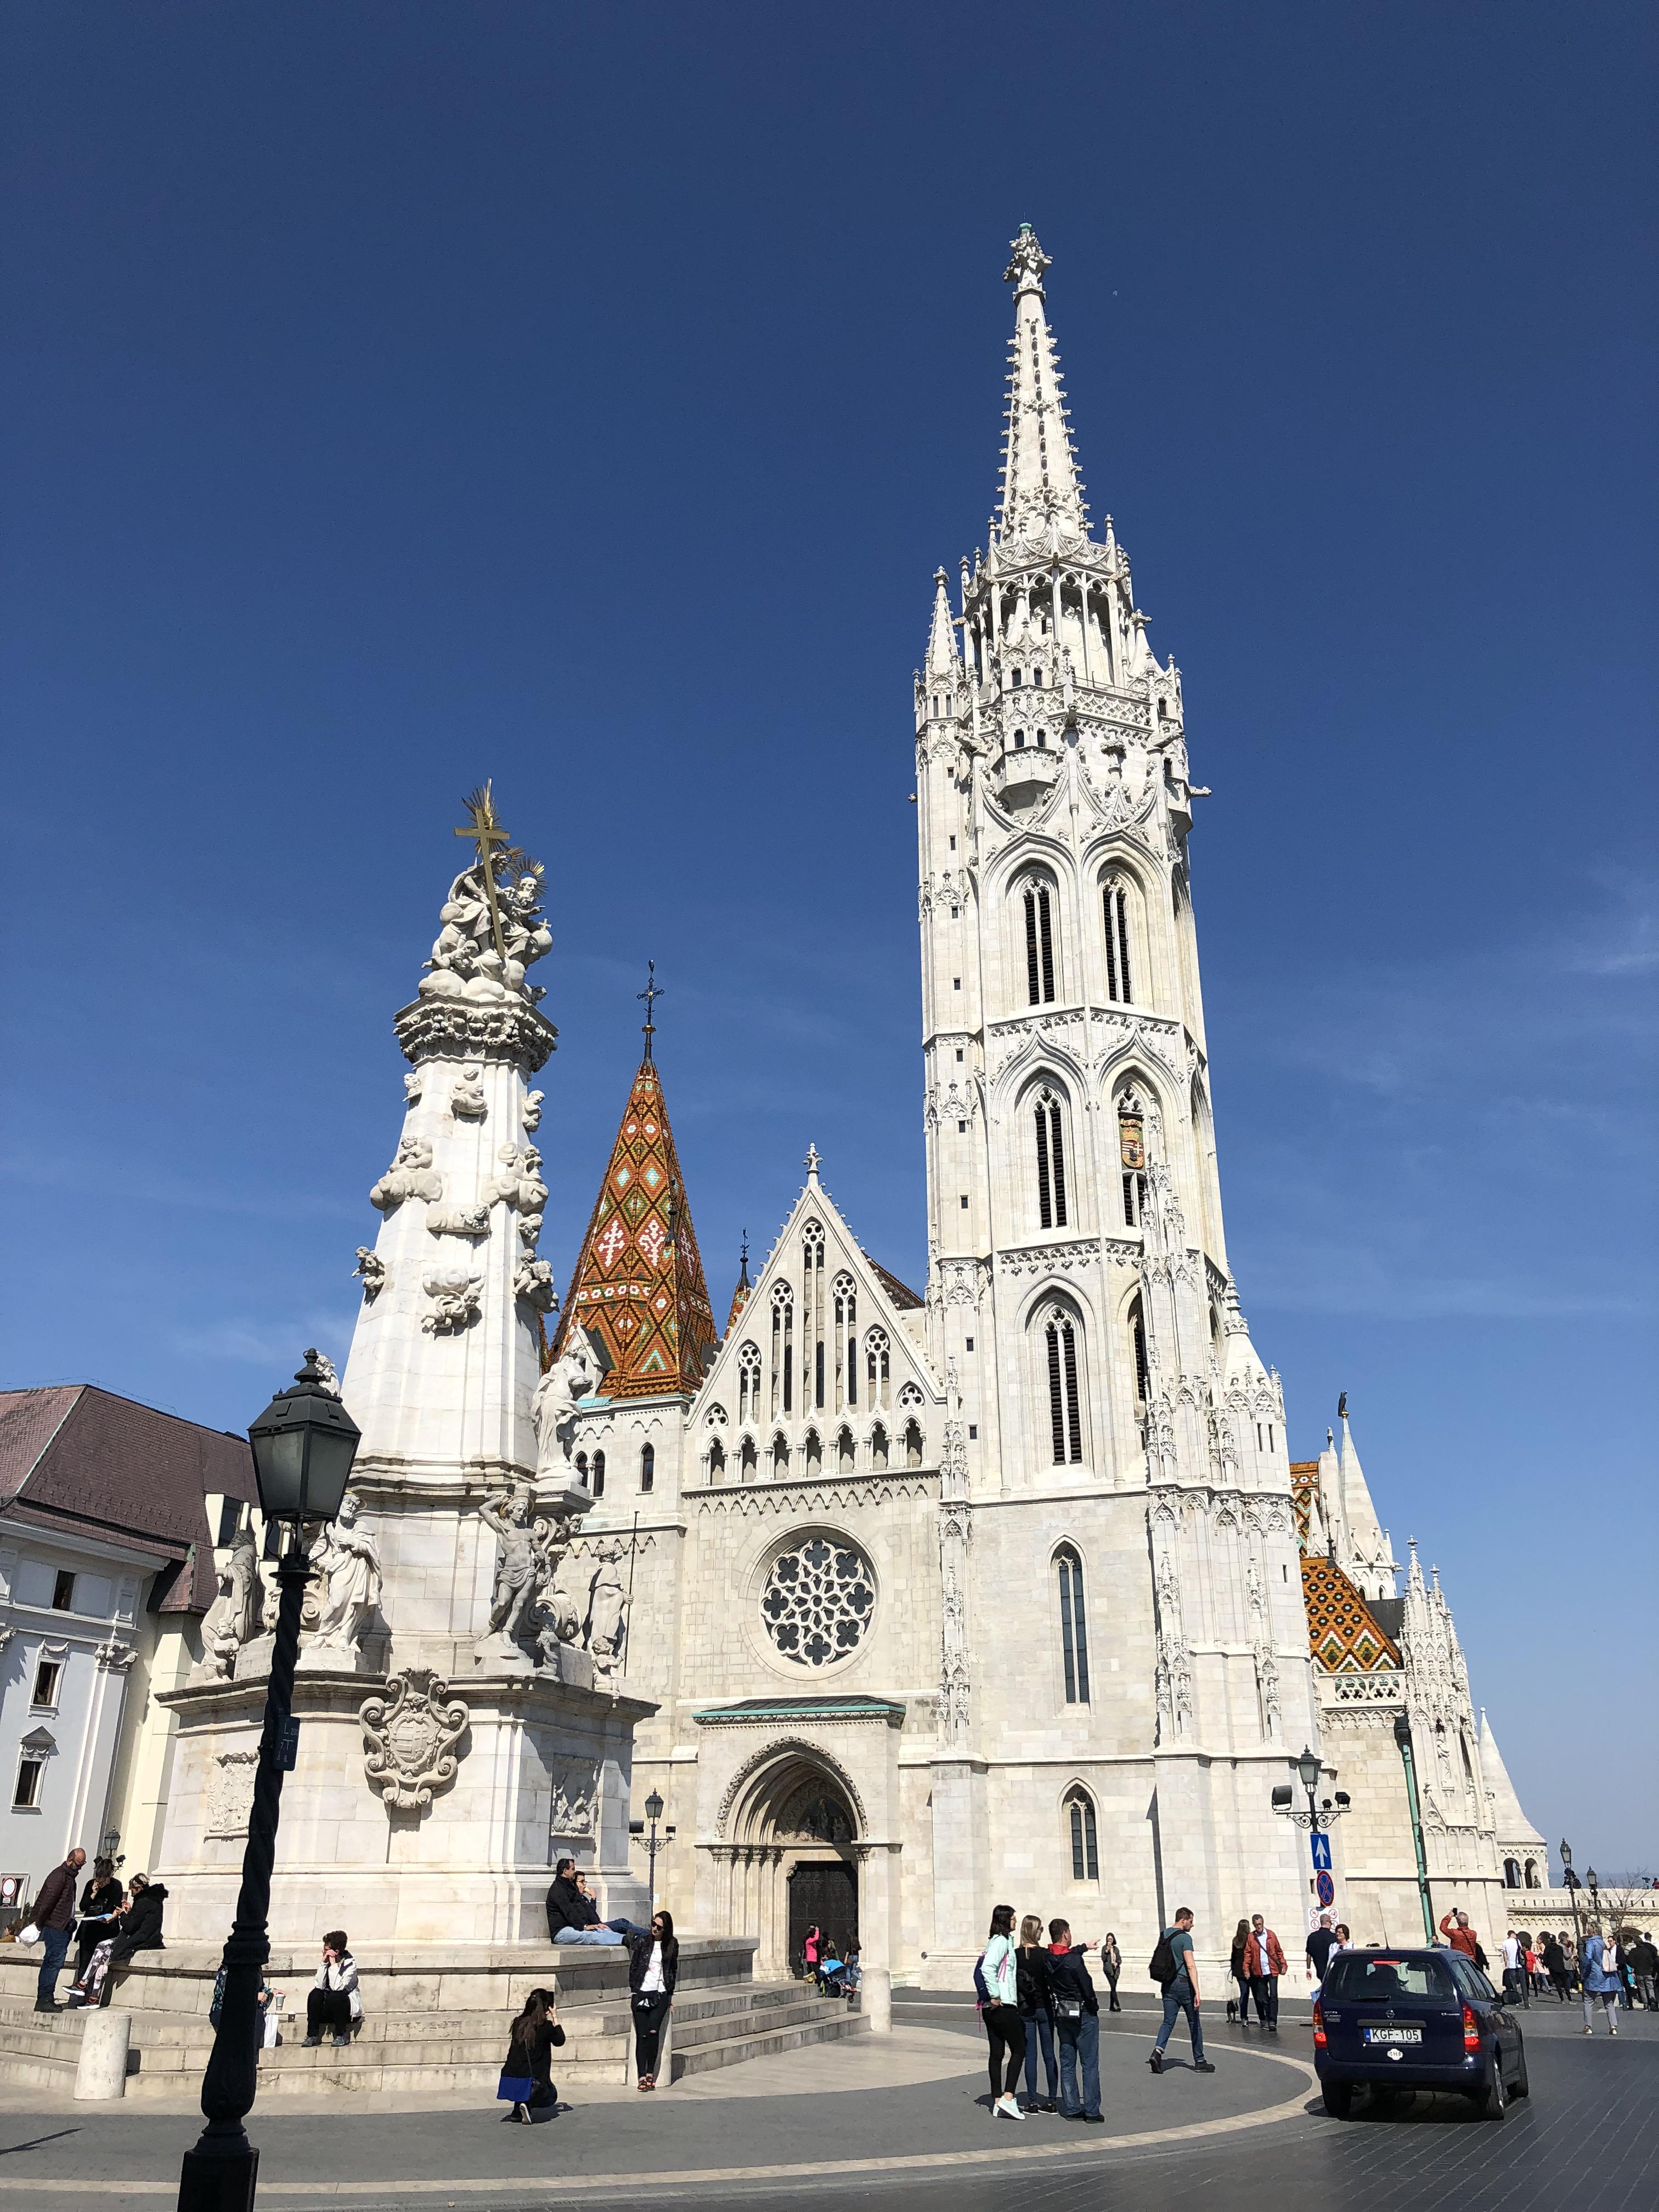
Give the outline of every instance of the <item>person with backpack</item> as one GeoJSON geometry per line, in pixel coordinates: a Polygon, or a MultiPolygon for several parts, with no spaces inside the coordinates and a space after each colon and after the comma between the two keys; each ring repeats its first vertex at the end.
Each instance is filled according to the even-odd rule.
{"type": "Polygon", "coordinates": [[[1601,2001],[1610,2035],[1617,2037],[1616,2014],[1620,1986],[1617,1966],[1617,1948],[1612,1937],[1605,1938],[1593,1923],[1583,1942],[1580,1966],[1585,2037],[1593,2035],[1594,2005],[1601,2001]]]}
{"type": "Polygon", "coordinates": [[[1185,2013],[1192,2044],[1194,2069],[1212,2074],[1215,2067],[1204,2058],[1202,2033],[1199,2015],[1200,1999],[1196,1974],[1192,1932],[1194,1917],[1190,1908],[1178,1908],[1172,1924],[1164,1930],[1149,1966],[1150,1977],[1159,1984],[1163,1992],[1164,2017],[1147,2063],[1155,2075],[1163,2073],[1165,2050],[1177,2017],[1185,2013]]]}
{"type": "Polygon", "coordinates": [[[1042,1923],[1036,1915],[1025,1915],[1021,1923],[1017,1967],[1018,2004],[1024,2028],[1024,2075],[1027,2111],[1052,2113],[1057,2109],[1059,2081],[1055,2056],[1048,1953],[1044,1948],[1042,1923]],[[1036,2078],[1039,2045],[1048,2087],[1046,2100],[1037,2096],[1036,2078]]]}
{"type": "Polygon", "coordinates": [[[1025,2056],[1025,2027],[1018,2007],[1018,1949],[1013,1941],[1014,1908],[1003,1904],[994,1909],[987,1945],[975,1970],[976,1985],[985,1992],[981,2012],[988,2038],[992,2115],[1021,2120],[1026,2118],[1015,2093],[1025,2056]]]}
{"type": "Polygon", "coordinates": [[[1565,2004],[1569,2000],[1570,1986],[1566,1953],[1559,1935],[1547,1932],[1542,1940],[1541,1959],[1549,1985],[1554,1991],[1559,2003],[1565,2004]]]}
{"type": "Polygon", "coordinates": [[[1103,2123],[1100,2097],[1098,2001],[1086,1962],[1087,1944],[1073,1947],[1068,1923],[1057,1917],[1049,1923],[1048,1976],[1060,2057],[1061,2087],[1060,2118],[1091,2124],[1103,2123]]]}

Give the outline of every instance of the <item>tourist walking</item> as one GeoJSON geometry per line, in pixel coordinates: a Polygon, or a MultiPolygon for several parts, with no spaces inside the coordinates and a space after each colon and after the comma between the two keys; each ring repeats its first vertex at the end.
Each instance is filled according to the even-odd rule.
{"type": "Polygon", "coordinates": [[[1322,1984],[1331,1953],[1337,1946],[1338,1938],[1332,1923],[1332,1915],[1328,1911],[1321,1913],[1317,1925],[1309,1933],[1304,1948],[1309,1978],[1316,1985],[1322,1984]]]}
{"type": "Polygon", "coordinates": [[[557,2089],[550,2076],[551,2050],[564,2045],[567,2034],[556,2018],[555,1994],[545,1987],[531,1990],[523,2008],[511,2025],[509,2047],[498,2086],[497,2099],[509,2102],[510,2109],[501,2116],[503,2123],[538,2124],[552,2118],[557,2106],[557,2089]]]}
{"type": "Polygon", "coordinates": [[[1109,2012],[1120,2014],[1122,2008],[1118,1996],[1118,1986],[1122,1967],[1121,1954],[1114,1933],[1109,1931],[1101,1942],[1098,1955],[1102,1970],[1109,1986],[1109,2012]]]}
{"type": "Polygon", "coordinates": [[[62,2009],[56,1996],[57,1982],[66,1956],[75,1910],[76,1881],[86,1858],[85,1851],[77,1846],[70,1850],[64,1862],[46,1877],[33,1906],[33,1922],[44,1949],[38,1976],[35,2012],[50,2013],[62,2009]]]}
{"type": "Polygon", "coordinates": [[[1524,1948],[1517,1930],[1510,1928],[1502,1944],[1503,1967],[1502,1978],[1504,1996],[1510,2002],[1529,2008],[1529,1986],[1527,1976],[1524,1948]]]}
{"type": "Polygon", "coordinates": [[[1024,2059],[1025,2033],[1018,2003],[1018,1954],[1012,1934],[1016,1913],[1011,1905],[1002,1905],[994,1909],[987,1945],[979,1965],[987,1994],[982,2013],[989,2045],[989,2070],[992,2115],[1023,2120],[1025,2117],[1014,2094],[1024,2059]]]}
{"type": "Polygon", "coordinates": [[[1659,1948],[1656,1948],[1650,1935],[1645,1930],[1630,1948],[1628,1960],[1644,2008],[1650,2012],[1659,2008],[1659,1948]]]}
{"type": "Polygon", "coordinates": [[[1245,1961],[1251,1931],[1250,1920],[1246,1917],[1238,1920],[1231,1949],[1230,1971],[1237,1986],[1237,2017],[1241,2025],[1248,2024],[1250,1991],[1250,1984],[1245,1961]]]}
{"type": "Polygon", "coordinates": [[[123,1905],[123,1887],[109,1857],[95,1858],[93,1872],[82,1889],[76,1931],[76,1982],[84,1980],[88,1961],[100,1942],[114,1933],[114,1924],[123,1905]]]}
{"type": "Polygon", "coordinates": [[[334,2047],[348,2046],[355,2026],[362,2021],[363,2012],[357,1966],[349,1951],[346,1932],[337,1929],[324,1935],[322,1962],[307,1996],[307,2031],[301,2047],[316,2048],[321,2044],[324,2027],[331,2030],[334,2047]]]}
{"type": "Polygon", "coordinates": [[[671,1914],[665,1911],[654,1914],[648,1933],[630,1941],[629,1984],[635,2034],[637,2086],[642,2093],[655,2090],[661,2039],[672,2004],[677,1975],[678,1946],[671,1914]]]}
{"type": "Polygon", "coordinates": [[[1559,2003],[1565,2004],[1569,1998],[1569,1980],[1566,1954],[1560,1937],[1547,1931],[1542,1940],[1541,1957],[1543,1966],[1550,1986],[1555,1992],[1559,2003]]]}
{"type": "Polygon", "coordinates": [[[1594,2007],[1598,1999],[1601,2004],[1610,2035],[1617,2037],[1616,2015],[1620,1990],[1616,1947],[1611,1938],[1604,1938],[1594,1923],[1584,1940],[1580,1964],[1580,1972],[1585,2036],[1594,2035],[1594,2007]]]}
{"type": "Polygon", "coordinates": [[[1194,2071],[1214,2072],[1213,2064],[1204,2058],[1200,2011],[1200,2003],[1192,1936],[1194,1916],[1189,1907],[1178,1909],[1171,1925],[1164,1931],[1152,1960],[1151,1973],[1163,1990],[1164,2015],[1148,2062],[1155,2075],[1163,2072],[1165,2050],[1177,2017],[1185,2013],[1191,2040],[1194,2071]]]}
{"type": "Polygon", "coordinates": [[[1277,1934],[1267,1926],[1263,1914],[1254,1915],[1245,1951],[1245,1970],[1255,2000],[1259,2021],[1268,2031],[1277,2033],[1279,2015],[1278,1982],[1285,1969],[1285,1954],[1277,1934]]]}
{"type": "Polygon", "coordinates": [[[1103,2123],[1100,2094],[1098,2000],[1086,1963],[1087,1944],[1073,1947],[1068,1923],[1057,1917],[1049,1923],[1048,1978],[1059,2050],[1061,2092],[1060,2111],[1062,2119],[1092,2124],[1103,2123]]]}
{"type": "Polygon", "coordinates": [[[1051,1954],[1044,1948],[1042,1922],[1036,1915],[1027,1915],[1022,1919],[1017,1963],[1018,2003],[1024,2033],[1024,2078],[1027,2109],[1048,2113],[1056,2111],[1059,2087],[1055,2054],[1049,1967],[1051,1954]],[[1036,2081],[1039,2046],[1046,2078],[1046,2099],[1037,2097],[1036,2081]]]}

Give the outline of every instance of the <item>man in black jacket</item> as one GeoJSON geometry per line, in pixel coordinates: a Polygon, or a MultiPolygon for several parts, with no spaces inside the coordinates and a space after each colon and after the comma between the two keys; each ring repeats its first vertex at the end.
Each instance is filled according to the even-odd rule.
{"type": "Polygon", "coordinates": [[[1055,2033],[1059,2045],[1061,2094],[1060,2118],[1088,2124],[1103,2124],[1100,2097],[1098,2000],[1086,1962],[1087,1944],[1073,1947],[1069,1923],[1057,1917],[1049,1923],[1048,1979],[1055,2033]]]}
{"type": "Polygon", "coordinates": [[[84,1850],[76,1846],[61,1864],[47,1875],[35,1902],[33,1921],[40,1932],[44,1954],[39,1972],[35,2012],[51,2013],[62,2009],[56,1999],[56,1984],[68,1950],[70,1928],[74,1918],[76,1881],[86,1858],[84,1850]]]}

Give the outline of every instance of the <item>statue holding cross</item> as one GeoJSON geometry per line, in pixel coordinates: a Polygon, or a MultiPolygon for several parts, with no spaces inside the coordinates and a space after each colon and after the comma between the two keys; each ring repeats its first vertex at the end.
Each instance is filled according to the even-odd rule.
{"type": "Polygon", "coordinates": [[[495,811],[490,783],[487,782],[466,798],[469,823],[454,832],[477,845],[477,859],[454,879],[440,917],[442,926],[420,987],[422,997],[492,999],[517,994],[534,1001],[544,995],[538,987],[526,985],[526,969],[550,949],[551,937],[538,910],[542,891],[543,866],[513,844],[495,811]]]}

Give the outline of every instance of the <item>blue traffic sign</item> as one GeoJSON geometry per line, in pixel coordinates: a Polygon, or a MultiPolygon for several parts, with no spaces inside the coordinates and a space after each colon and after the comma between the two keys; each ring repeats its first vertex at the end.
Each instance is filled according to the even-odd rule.
{"type": "Polygon", "coordinates": [[[1322,1869],[1316,1875],[1316,1884],[1317,1901],[1322,1909],[1332,1906],[1334,1901],[1334,1888],[1333,1877],[1329,1871],[1322,1869]]]}
{"type": "Polygon", "coordinates": [[[1332,1866],[1329,1833],[1321,1831],[1313,1831],[1310,1838],[1313,1869],[1317,1871],[1329,1871],[1332,1866]]]}

